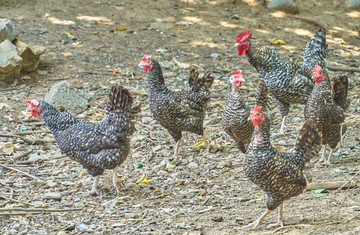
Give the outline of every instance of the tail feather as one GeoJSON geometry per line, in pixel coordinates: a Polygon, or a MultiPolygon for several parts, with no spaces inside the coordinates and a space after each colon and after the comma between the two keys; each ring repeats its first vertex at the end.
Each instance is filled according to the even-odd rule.
{"type": "Polygon", "coordinates": [[[316,129],[316,124],[312,119],[308,119],[304,124],[298,135],[295,146],[294,150],[294,154],[301,157],[303,161],[303,163],[306,162],[310,161],[311,158],[315,157],[318,153],[320,149],[321,145],[321,137],[316,129]]]}
{"type": "Polygon", "coordinates": [[[304,56],[303,61],[303,66],[305,66],[311,71],[314,66],[318,64],[322,67],[325,67],[325,63],[324,59],[327,55],[326,48],[327,50],[326,37],[326,30],[324,29],[319,29],[315,34],[308,42],[303,53],[304,56]]]}
{"type": "Polygon", "coordinates": [[[121,86],[112,86],[109,95],[109,101],[107,107],[107,112],[119,112],[125,110],[130,110],[131,107],[133,102],[133,99],[129,91],[121,86]]]}
{"type": "Polygon", "coordinates": [[[268,87],[267,87],[264,79],[260,79],[262,80],[259,80],[256,93],[256,106],[262,106],[262,110],[264,110],[264,112],[270,109],[270,93],[268,87]]]}
{"type": "Polygon", "coordinates": [[[199,72],[195,71],[195,69],[191,69],[190,74],[189,81],[189,85],[197,90],[201,89],[201,87],[205,87],[207,90],[212,86],[214,79],[209,71],[208,70],[200,80],[199,76],[199,72]]]}
{"type": "Polygon", "coordinates": [[[333,99],[337,105],[339,105],[343,110],[347,110],[348,106],[349,106],[349,102],[347,98],[348,90],[348,77],[345,75],[340,75],[336,77],[335,77],[333,81],[333,99]]]}

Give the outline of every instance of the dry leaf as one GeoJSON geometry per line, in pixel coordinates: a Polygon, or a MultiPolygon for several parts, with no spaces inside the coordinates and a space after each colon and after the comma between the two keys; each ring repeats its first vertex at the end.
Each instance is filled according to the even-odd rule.
{"type": "Polygon", "coordinates": [[[186,39],[179,39],[178,42],[181,43],[187,43],[190,42],[186,39]]]}
{"type": "Polygon", "coordinates": [[[182,26],[178,29],[183,30],[184,30],[190,27],[187,26],[182,26]]]}
{"type": "Polygon", "coordinates": [[[201,141],[192,146],[193,148],[197,147],[201,145],[204,145],[204,141],[201,141]]]}
{"type": "Polygon", "coordinates": [[[271,43],[275,45],[285,45],[286,44],[285,41],[277,39],[278,38],[274,38],[270,40],[271,43]]]}
{"type": "Polygon", "coordinates": [[[128,28],[124,27],[119,26],[115,28],[115,31],[122,31],[127,29],[128,28]]]}
{"type": "Polygon", "coordinates": [[[155,180],[148,180],[146,176],[146,174],[145,174],[135,183],[140,184],[146,184],[146,185],[152,182],[153,181],[155,180]]]}

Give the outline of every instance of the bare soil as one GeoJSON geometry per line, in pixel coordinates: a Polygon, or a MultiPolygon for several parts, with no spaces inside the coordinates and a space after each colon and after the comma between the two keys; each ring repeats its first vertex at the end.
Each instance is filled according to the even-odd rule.
{"type": "MultiPolygon", "coordinates": [[[[279,230],[267,229],[266,225],[277,221],[277,212],[272,212],[258,229],[250,232],[242,230],[242,226],[255,220],[265,209],[266,195],[241,173],[243,157],[221,129],[221,115],[226,99],[225,87],[232,70],[241,69],[244,74],[244,97],[253,103],[258,74],[244,57],[239,57],[234,46],[236,35],[243,29],[251,29],[257,41],[276,50],[293,60],[301,59],[300,53],[311,36],[319,29],[319,25],[268,9],[259,1],[203,1],[195,0],[173,1],[160,0],[146,1],[62,0],[0,1],[0,17],[12,19],[19,31],[20,39],[26,43],[43,45],[47,48],[38,70],[19,79],[15,85],[0,89],[0,148],[0,234],[79,234],[85,232],[97,234],[215,234],[281,233],[302,234],[360,234],[360,187],[325,193],[309,191],[284,203],[284,215],[287,219],[286,226],[279,230]],[[60,81],[68,81],[75,87],[89,92],[93,97],[89,109],[77,116],[83,120],[98,121],[103,118],[108,89],[113,84],[121,84],[131,90],[137,102],[142,104],[142,112],[136,125],[137,130],[132,139],[132,152],[118,172],[125,178],[120,195],[116,195],[111,183],[112,172],[108,171],[100,178],[98,196],[87,196],[94,179],[78,163],[62,156],[51,134],[41,120],[27,119],[22,112],[26,110],[26,99],[41,99],[50,87],[60,81]],[[185,133],[180,164],[175,166],[171,155],[175,143],[166,131],[154,121],[148,107],[146,73],[136,68],[144,54],[150,54],[162,63],[167,85],[174,89],[180,89],[188,77],[190,66],[202,71],[211,70],[216,78],[212,91],[217,97],[211,100],[205,124],[206,133],[211,143],[210,153],[205,155],[202,146],[193,147],[202,137],[185,133]],[[43,198],[49,191],[63,194],[61,201],[43,198]],[[153,181],[147,185],[139,185],[135,183],[144,174],[153,181]],[[268,41],[273,38],[284,40],[287,45],[273,45],[268,41]],[[17,208],[37,208],[41,211],[26,211],[17,208]],[[46,211],[50,209],[70,209],[70,211],[46,211]]],[[[343,0],[298,1],[299,16],[311,19],[329,30],[327,37],[329,48],[328,65],[360,66],[359,25],[360,12],[347,9],[343,0]]],[[[359,73],[333,71],[334,74],[345,73],[349,76],[351,105],[347,114],[347,134],[331,166],[316,165],[316,158],[307,170],[313,182],[353,181],[359,182],[359,134],[359,73]]],[[[288,136],[272,136],[272,143],[283,151],[290,151],[303,120],[303,105],[292,107],[288,122],[288,136]]],[[[274,103],[275,117],[271,132],[276,133],[280,126],[280,115],[274,103]]]]}

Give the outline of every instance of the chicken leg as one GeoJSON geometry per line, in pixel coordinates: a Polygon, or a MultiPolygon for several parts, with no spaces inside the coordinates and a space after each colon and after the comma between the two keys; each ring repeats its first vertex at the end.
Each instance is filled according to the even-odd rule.
{"type": "Polygon", "coordinates": [[[263,223],[264,222],[262,222],[265,217],[272,211],[268,209],[255,221],[254,222],[242,227],[242,229],[254,229],[259,225],[263,223]]]}
{"type": "Polygon", "coordinates": [[[206,138],[205,134],[203,134],[203,139],[205,147],[205,152],[206,154],[210,152],[209,151],[210,146],[206,138]]]}
{"type": "Polygon", "coordinates": [[[325,157],[326,149],[326,145],[323,145],[323,149],[321,157],[319,161],[317,162],[321,163],[325,162],[325,157]]]}
{"type": "Polygon", "coordinates": [[[324,164],[331,165],[331,160],[333,152],[333,149],[330,149],[330,153],[328,157],[328,159],[323,162],[324,164]]]}
{"type": "Polygon", "coordinates": [[[119,189],[117,185],[118,180],[117,171],[118,167],[117,167],[113,169],[113,184],[115,188],[117,196],[118,194],[119,196],[120,192],[119,189]]]}
{"type": "Polygon", "coordinates": [[[178,157],[179,154],[178,153],[180,147],[182,143],[182,139],[181,139],[179,140],[178,140],[175,146],[175,151],[173,157],[178,157]]]}
{"type": "Polygon", "coordinates": [[[99,175],[95,176],[95,177],[92,189],[91,190],[90,192],[89,190],[89,194],[94,195],[92,194],[97,194],[97,186],[99,178],[99,175]]]}
{"type": "Polygon", "coordinates": [[[281,127],[279,133],[276,135],[285,135],[286,125],[285,124],[287,119],[287,115],[283,117],[281,127]]]}
{"type": "Polygon", "coordinates": [[[283,203],[279,206],[278,211],[278,222],[274,224],[270,224],[267,228],[276,227],[281,226],[279,227],[283,227],[283,225],[284,227],[283,222],[285,222],[285,219],[284,219],[282,214],[283,210],[283,203]]]}

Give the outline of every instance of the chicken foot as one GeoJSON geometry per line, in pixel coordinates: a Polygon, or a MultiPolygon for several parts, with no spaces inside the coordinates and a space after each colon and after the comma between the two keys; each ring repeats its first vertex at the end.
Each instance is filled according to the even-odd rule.
{"type": "Polygon", "coordinates": [[[205,149],[205,154],[209,153],[210,146],[206,138],[205,134],[203,134],[203,138],[205,149]]]}
{"type": "Polygon", "coordinates": [[[268,225],[267,228],[276,227],[280,227],[278,226],[282,227],[285,226],[282,224],[286,221],[285,220],[283,217],[283,213],[282,215],[283,209],[283,203],[279,206],[278,213],[279,213],[278,216],[278,221],[277,223],[268,225]]]}
{"type": "Polygon", "coordinates": [[[182,142],[182,139],[181,139],[179,140],[178,140],[175,146],[175,151],[173,157],[178,157],[179,154],[178,153],[180,147],[182,142]]]}
{"type": "Polygon", "coordinates": [[[325,162],[325,157],[326,149],[326,145],[323,145],[323,149],[321,157],[319,161],[317,162],[321,163],[325,162]]]}
{"type": "Polygon", "coordinates": [[[119,189],[117,185],[118,179],[117,171],[118,167],[115,167],[113,170],[113,184],[115,188],[117,196],[118,194],[119,196],[120,192],[119,189]]]}
{"type": "Polygon", "coordinates": [[[287,115],[283,117],[280,130],[278,134],[276,135],[285,135],[286,125],[285,124],[287,119],[287,115]]]}
{"type": "Polygon", "coordinates": [[[91,188],[91,192],[90,190],[89,193],[90,195],[97,194],[97,186],[99,178],[99,175],[95,176],[95,177],[92,189],[91,188]]]}
{"type": "Polygon", "coordinates": [[[242,227],[242,229],[254,229],[259,225],[263,223],[264,222],[262,222],[265,217],[272,211],[268,209],[255,221],[254,222],[242,227]]]}

